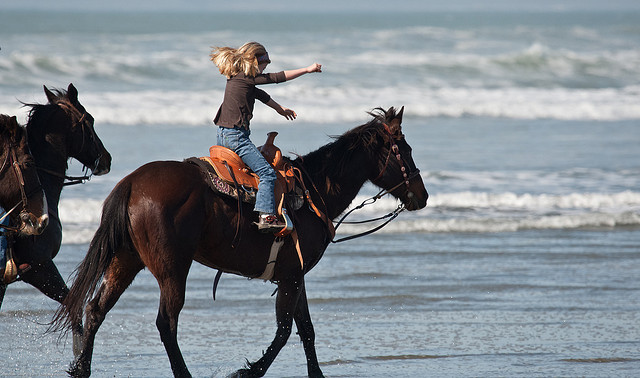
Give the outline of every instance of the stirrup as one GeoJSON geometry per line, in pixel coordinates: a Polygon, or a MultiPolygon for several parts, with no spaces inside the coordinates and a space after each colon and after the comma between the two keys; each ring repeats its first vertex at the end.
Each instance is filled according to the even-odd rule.
{"type": "Polygon", "coordinates": [[[286,227],[286,223],[280,220],[278,216],[274,214],[263,214],[265,213],[259,215],[259,221],[253,223],[257,225],[259,231],[267,233],[268,232],[276,232],[286,227]]]}

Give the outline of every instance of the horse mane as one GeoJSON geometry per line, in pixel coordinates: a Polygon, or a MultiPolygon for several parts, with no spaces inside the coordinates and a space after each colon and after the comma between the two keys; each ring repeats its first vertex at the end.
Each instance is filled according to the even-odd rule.
{"type": "Polygon", "coordinates": [[[55,96],[55,100],[46,104],[32,103],[28,103],[22,102],[24,107],[29,107],[27,122],[27,127],[33,128],[45,124],[44,122],[38,122],[41,118],[50,116],[48,115],[56,109],[52,106],[53,104],[64,103],[72,107],[71,101],[68,96],[67,90],[52,88],[51,92],[55,96]]]}
{"type": "Polygon", "coordinates": [[[335,139],[339,139],[344,138],[353,142],[349,147],[351,148],[365,148],[369,151],[377,146],[378,137],[386,133],[386,130],[380,127],[383,124],[388,123],[397,115],[394,106],[387,110],[379,107],[366,113],[374,117],[369,122],[348,131],[341,136],[331,136],[335,139]]]}
{"type": "Polygon", "coordinates": [[[336,179],[344,175],[354,152],[363,150],[372,157],[380,153],[379,149],[380,141],[385,139],[386,131],[382,125],[391,121],[396,115],[396,110],[393,106],[387,110],[378,107],[367,113],[373,117],[369,122],[354,128],[338,136],[330,136],[334,141],[296,160],[301,160],[316,183],[320,177],[325,177],[325,189],[327,193],[336,194],[342,189],[336,179]]]}

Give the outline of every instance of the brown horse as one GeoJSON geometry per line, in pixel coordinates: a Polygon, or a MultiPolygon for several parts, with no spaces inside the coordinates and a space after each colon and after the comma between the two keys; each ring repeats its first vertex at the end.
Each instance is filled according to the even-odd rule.
{"type": "MultiPolygon", "coordinates": [[[[29,263],[32,268],[20,276],[23,281],[35,287],[52,299],[61,302],[68,292],[68,288],[52,260],[58,253],[62,238],[62,228],[58,213],[58,206],[61,192],[65,183],[68,160],[73,157],[97,175],[107,174],[110,169],[111,157],[96,134],[93,118],[78,101],[78,92],[71,83],[66,91],[58,90],[51,91],[43,87],[49,103],[44,105],[38,104],[28,104],[31,108],[26,128],[28,137],[28,144],[35,160],[40,182],[48,200],[49,224],[42,234],[36,237],[16,239],[14,247],[16,257],[20,263],[29,263]]],[[[78,338],[82,329],[81,324],[75,324],[74,329],[74,339],[78,338]]],[[[3,284],[0,288],[0,304],[6,291],[3,284]]]]}
{"type": "MultiPolygon", "coordinates": [[[[260,234],[252,223],[258,219],[250,205],[245,204],[242,213],[252,215],[239,219],[237,201],[215,193],[208,187],[201,169],[187,162],[157,161],[144,165],[120,181],[105,201],[101,223],[80,266],[70,292],[54,319],[54,329],[66,328],[81,321],[82,309],[86,304],[86,317],[82,350],[68,372],[73,376],[89,376],[95,335],[106,315],[140,270],[146,267],[156,278],[160,288],[160,303],[156,324],[170,361],[174,377],[190,376],[177,342],[178,316],[184,304],[187,275],[193,260],[215,269],[248,277],[259,277],[266,268],[274,238],[273,234],[260,234]],[[237,245],[232,247],[238,221],[243,232],[237,245]]],[[[401,200],[409,211],[425,207],[428,195],[401,130],[402,110],[398,113],[392,108],[387,111],[379,109],[370,122],[347,132],[328,145],[290,162],[302,172],[313,203],[332,220],[347,208],[368,179],[401,200]]],[[[263,376],[289,337],[295,322],[304,346],[309,376],[322,377],[314,346],[315,336],[308,308],[304,277],[319,261],[332,238],[328,225],[307,205],[288,212],[295,225],[303,261],[302,267],[293,238],[285,237],[271,281],[277,284],[276,315],[278,325],[275,338],[261,359],[236,372],[234,376],[263,376]]]]}
{"type": "MultiPolygon", "coordinates": [[[[27,141],[27,134],[24,128],[19,125],[16,118],[0,114],[0,159],[1,163],[0,170],[0,206],[9,213],[10,224],[19,225],[14,227],[2,227],[6,232],[15,233],[21,236],[40,235],[47,225],[49,220],[45,196],[37,174],[35,162],[30,152],[27,141]]],[[[0,305],[3,300],[0,296],[0,305]]]]}

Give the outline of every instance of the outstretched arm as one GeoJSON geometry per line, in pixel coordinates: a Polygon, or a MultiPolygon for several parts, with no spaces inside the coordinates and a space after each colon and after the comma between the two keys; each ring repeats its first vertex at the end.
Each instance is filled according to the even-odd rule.
{"type": "Polygon", "coordinates": [[[280,115],[284,116],[287,120],[294,120],[297,116],[297,114],[293,110],[283,107],[272,99],[271,99],[265,104],[268,106],[272,108],[277,111],[280,115]]]}
{"type": "Polygon", "coordinates": [[[321,65],[317,63],[315,63],[307,67],[293,70],[290,70],[284,71],[285,76],[287,81],[292,80],[307,73],[319,72],[323,72],[321,70],[321,65]]]}

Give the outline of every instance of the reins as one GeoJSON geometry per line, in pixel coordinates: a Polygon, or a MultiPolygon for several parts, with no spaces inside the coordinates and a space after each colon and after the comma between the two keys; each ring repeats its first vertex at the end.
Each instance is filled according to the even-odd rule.
{"type": "Polygon", "coordinates": [[[9,232],[14,232],[19,230],[19,228],[14,226],[6,225],[2,223],[21,203],[20,201],[19,203],[15,205],[12,209],[6,212],[0,219],[0,228],[4,229],[6,231],[2,232],[0,230],[0,234],[6,234],[9,232]]]}
{"type": "MultiPolygon", "coordinates": [[[[350,211],[342,217],[335,227],[336,230],[341,224],[361,224],[368,223],[381,220],[386,218],[390,218],[380,225],[374,228],[364,232],[357,234],[352,235],[335,240],[331,240],[332,243],[337,243],[353,239],[371,234],[383,228],[398,216],[401,212],[405,210],[404,204],[400,204],[395,210],[388,214],[380,217],[361,221],[351,222],[345,222],[344,219],[355,210],[360,209],[364,206],[366,201],[371,200],[371,198],[366,200],[360,205],[350,211]]],[[[375,200],[374,201],[367,204],[372,204],[375,200]]]]}
{"type": "Polygon", "coordinates": [[[80,184],[84,184],[85,182],[90,180],[93,175],[92,173],[87,175],[81,176],[68,176],[46,168],[38,166],[37,169],[41,171],[57,177],[62,178],[69,181],[63,183],[62,185],[65,186],[80,184]]]}
{"type": "Polygon", "coordinates": [[[409,180],[419,175],[419,169],[409,176],[405,177],[405,181],[402,182],[390,189],[384,189],[379,192],[376,195],[364,200],[361,204],[348,211],[337,223],[334,229],[338,229],[341,224],[363,224],[378,221],[388,218],[390,218],[382,224],[370,230],[336,240],[332,240],[331,243],[336,243],[345,241],[368,235],[377,231],[384,227],[397,217],[400,213],[406,209],[404,204],[401,203],[395,210],[385,215],[375,218],[359,221],[345,221],[346,218],[355,211],[361,209],[365,206],[373,204],[379,199],[406,183],[409,180]]]}

